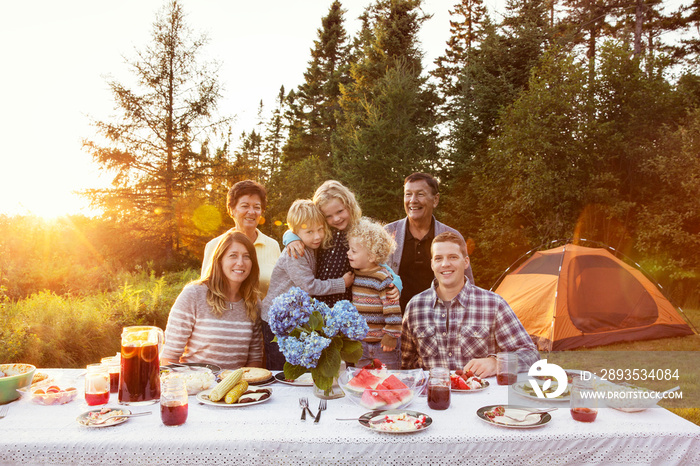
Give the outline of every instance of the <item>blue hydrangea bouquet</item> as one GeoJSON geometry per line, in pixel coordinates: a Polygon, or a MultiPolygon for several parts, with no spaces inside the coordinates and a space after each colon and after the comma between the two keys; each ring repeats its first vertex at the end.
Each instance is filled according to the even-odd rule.
{"type": "Polygon", "coordinates": [[[285,357],[284,373],[286,379],[295,380],[310,369],[315,386],[327,393],[331,390],[334,378],[338,376],[341,360],[355,364],[362,357],[362,348],[360,340],[364,339],[369,329],[364,317],[360,315],[354,305],[347,300],[339,301],[331,308],[322,302],[310,297],[306,292],[297,287],[293,287],[287,292],[275,298],[269,311],[269,324],[281,351],[285,357]]]}

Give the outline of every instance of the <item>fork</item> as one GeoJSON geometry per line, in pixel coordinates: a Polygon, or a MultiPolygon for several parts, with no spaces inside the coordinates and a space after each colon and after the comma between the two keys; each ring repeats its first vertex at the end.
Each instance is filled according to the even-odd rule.
{"type": "Polygon", "coordinates": [[[505,414],[503,416],[508,418],[517,422],[523,422],[528,416],[536,414],[544,414],[551,411],[553,411],[559,409],[555,407],[553,408],[543,409],[530,412],[522,417],[523,418],[518,418],[505,414]]]}
{"type": "Polygon", "coordinates": [[[326,410],[327,406],[327,403],[325,399],[322,399],[319,404],[319,410],[314,421],[314,423],[318,423],[320,420],[322,411],[326,410]]]}
{"type": "Polygon", "coordinates": [[[9,404],[6,404],[0,408],[0,419],[5,418],[9,409],[9,404]]]}
{"type": "Polygon", "coordinates": [[[301,416],[301,420],[304,421],[306,420],[306,412],[308,408],[308,399],[306,398],[299,398],[299,403],[300,407],[302,410],[301,416]]]}

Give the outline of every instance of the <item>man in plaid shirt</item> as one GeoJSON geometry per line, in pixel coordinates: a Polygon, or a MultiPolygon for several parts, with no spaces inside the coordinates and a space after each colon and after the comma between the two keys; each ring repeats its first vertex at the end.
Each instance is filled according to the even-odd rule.
{"type": "Polygon", "coordinates": [[[473,285],[464,276],[469,263],[464,240],[453,233],[447,232],[436,236],[431,245],[431,266],[436,278],[430,288],[412,298],[406,308],[403,318],[401,344],[401,365],[402,369],[444,367],[453,370],[457,369],[470,370],[480,377],[496,376],[496,363],[495,354],[499,352],[517,352],[520,371],[527,371],[540,357],[535,345],[512,310],[503,298],[496,294],[473,285]]]}

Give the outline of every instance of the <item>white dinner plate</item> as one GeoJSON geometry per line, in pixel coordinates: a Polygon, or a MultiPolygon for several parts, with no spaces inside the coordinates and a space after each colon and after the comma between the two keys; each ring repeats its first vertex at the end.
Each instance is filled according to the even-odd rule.
{"type": "Polygon", "coordinates": [[[366,428],[375,432],[395,434],[404,434],[421,432],[427,429],[433,422],[431,417],[423,413],[415,411],[400,409],[394,410],[377,410],[368,412],[362,415],[358,420],[361,425],[366,428]],[[384,430],[383,425],[385,424],[384,420],[385,416],[395,416],[405,414],[413,418],[417,418],[420,416],[425,416],[425,421],[423,427],[413,430],[384,430]]]}
{"type": "MultiPolygon", "coordinates": [[[[518,395],[528,399],[535,400],[553,402],[566,402],[570,401],[570,385],[564,393],[564,394],[555,398],[540,398],[532,391],[532,387],[530,386],[530,382],[527,380],[520,382],[516,383],[511,386],[512,390],[518,395]]],[[[540,383],[540,389],[542,386],[540,383]]]]}
{"type": "Polygon", "coordinates": [[[214,406],[228,408],[240,408],[259,404],[264,403],[268,401],[272,398],[272,390],[267,388],[257,389],[256,387],[255,391],[266,391],[270,393],[270,396],[267,398],[262,400],[241,404],[237,403],[227,404],[223,399],[217,402],[211,401],[208,395],[214,389],[211,389],[200,392],[196,395],[196,399],[200,402],[204,404],[214,406]]]}
{"type": "MultiPolygon", "coordinates": [[[[109,427],[121,424],[128,421],[130,419],[127,417],[121,417],[123,418],[116,417],[107,421],[103,424],[93,424],[87,423],[90,413],[98,413],[102,411],[105,407],[100,408],[84,412],[77,417],[76,420],[80,425],[85,427],[96,428],[109,427]]],[[[132,414],[130,410],[122,408],[106,407],[112,411],[120,411],[124,414],[132,414]]],[[[112,414],[112,412],[110,412],[105,415],[108,416],[112,414]]]]}
{"type": "Polygon", "coordinates": [[[488,381],[482,379],[482,387],[480,388],[466,390],[464,389],[457,389],[451,388],[451,392],[462,393],[469,393],[480,392],[488,388],[490,385],[488,381]]]}
{"type": "Polygon", "coordinates": [[[513,428],[535,428],[543,426],[551,421],[552,417],[549,413],[536,414],[526,417],[525,421],[519,422],[500,416],[498,416],[494,419],[489,418],[485,413],[499,406],[505,407],[505,413],[519,419],[529,412],[536,410],[535,408],[515,405],[490,405],[478,409],[476,413],[480,419],[490,424],[502,427],[513,428]]]}
{"type": "Polygon", "coordinates": [[[296,386],[313,386],[313,380],[310,372],[304,374],[299,378],[295,380],[286,380],[285,377],[284,372],[280,372],[275,375],[275,379],[280,382],[286,384],[296,386]]]}

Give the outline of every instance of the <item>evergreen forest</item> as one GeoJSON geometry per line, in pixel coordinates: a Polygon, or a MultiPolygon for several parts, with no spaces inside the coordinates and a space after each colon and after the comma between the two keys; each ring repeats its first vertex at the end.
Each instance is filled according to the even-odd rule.
{"type": "Polygon", "coordinates": [[[222,93],[222,77],[199,57],[206,41],[188,27],[185,8],[177,1],[166,2],[153,24],[152,40],[127,62],[137,85],[108,81],[120,118],[94,122],[95,133],[85,135],[84,146],[98,165],[114,175],[112,186],[83,193],[103,213],[95,218],[72,216],[50,222],[30,217],[0,217],[0,302],[17,301],[45,291],[73,297],[120,289],[122,272],[155,274],[199,268],[205,242],[234,225],[225,208],[227,189],[239,180],[254,179],[266,186],[269,201],[260,230],[281,240],[288,208],[296,198],[309,198],[325,179],[338,179],[356,194],[364,214],[387,223],[403,217],[403,178],[416,171],[428,172],[440,179],[440,202],[435,216],[467,237],[476,283],[488,289],[507,267],[532,248],[567,239],[609,245],[637,262],[667,289],[678,304],[699,307],[700,283],[700,0],[695,0],[673,12],[659,0],[507,0],[504,16],[492,17],[482,0],[456,0],[451,12],[450,37],[434,66],[427,67],[417,32],[430,17],[421,9],[421,0],[373,0],[363,11],[358,32],[348,34],[342,1],[331,1],[326,15],[320,18],[302,84],[290,90],[280,86],[275,102],[261,102],[259,123],[241,134],[232,134],[230,119],[217,116],[216,107],[222,93]],[[694,32],[684,41],[672,39],[681,31],[694,32]]]}

